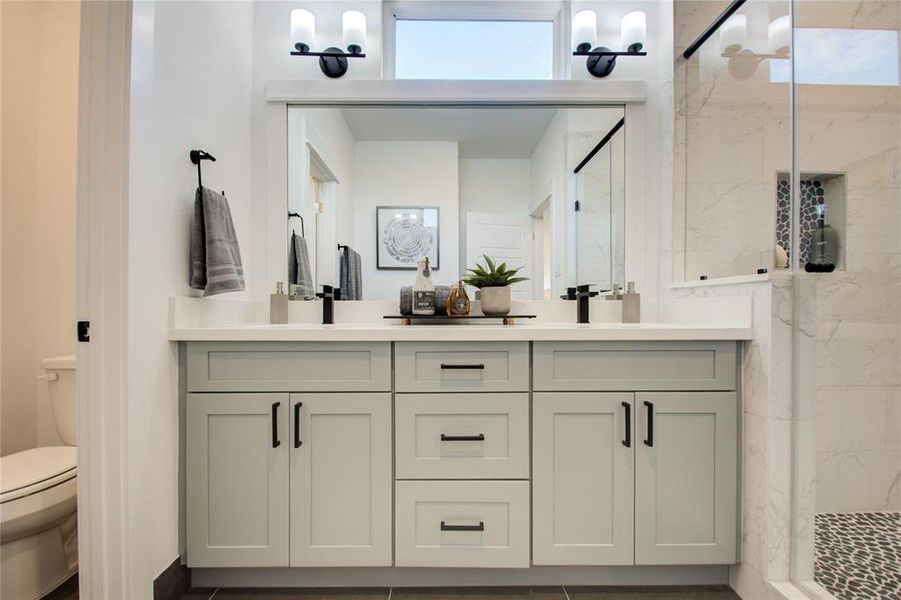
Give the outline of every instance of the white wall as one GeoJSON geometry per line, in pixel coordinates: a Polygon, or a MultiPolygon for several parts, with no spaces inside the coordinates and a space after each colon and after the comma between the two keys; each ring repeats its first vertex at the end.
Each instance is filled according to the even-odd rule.
{"type": "Polygon", "coordinates": [[[459,167],[460,171],[460,272],[464,273],[467,266],[466,247],[466,214],[472,212],[524,216],[529,215],[529,206],[532,198],[530,178],[530,161],[526,159],[461,159],[459,167]]]}
{"type": "Polygon", "coordinates": [[[167,341],[168,297],[189,294],[187,265],[190,216],[196,184],[196,168],[188,161],[188,150],[199,147],[215,155],[218,162],[204,164],[204,184],[227,193],[249,281],[253,278],[255,246],[250,225],[251,215],[266,209],[251,196],[251,124],[253,5],[249,2],[146,2],[134,3],[133,28],[129,194],[129,281],[127,430],[122,433],[128,438],[127,504],[131,517],[125,535],[132,572],[127,574],[131,599],[150,598],[153,579],[179,555],[179,416],[176,345],[167,341]]]}
{"type": "Polygon", "coordinates": [[[458,142],[357,142],[355,156],[355,208],[356,214],[354,247],[361,254],[363,270],[363,299],[396,299],[400,286],[412,285],[416,271],[380,271],[376,269],[376,206],[439,206],[439,233],[440,255],[439,270],[432,270],[432,278],[436,285],[448,285],[457,280],[459,271],[459,231],[458,208],[459,199],[458,142]]]}
{"type": "Polygon", "coordinates": [[[76,136],[79,39],[79,4],[75,2],[13,2],[0,3],[2,14],[2,174],[2,284],[2,326],[2,389],[0,399],[2,428],[0,454],[7,454],[40,445],[56,445],[61,443],[54,424],[45,383],[36,380],[43,357],[74,353],[75,209],[76,136]]]}

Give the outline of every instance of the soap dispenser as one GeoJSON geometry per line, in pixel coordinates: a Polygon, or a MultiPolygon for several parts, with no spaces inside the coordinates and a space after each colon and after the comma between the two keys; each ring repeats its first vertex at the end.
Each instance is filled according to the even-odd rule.
{"type": "Polygon", "coordinates": [[[285,292],[283,282],[277,282],[276,292],[270,295],[270,324],[287,324],[288,320],[288,296],[285,292]]]}
{"type": "Polygon", "coordinates": [[[636,292],[634,281],[628,282],[626,292],[622,294],[622,323],[640,323],[640,294],[636,292]]]}

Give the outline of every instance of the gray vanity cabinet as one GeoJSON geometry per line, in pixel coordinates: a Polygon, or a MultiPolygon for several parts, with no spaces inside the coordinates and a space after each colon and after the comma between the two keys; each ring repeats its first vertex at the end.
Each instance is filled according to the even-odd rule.
{"type": "Polygon", "coordinates": [[[731,342],[536,342],[533,346],[533,562],[537,565],[693,565],[734,564],[737,560],[738,419],[736,345],[731,342]]]}
{"type": "Polygon", "coordinates": [[[533,563],[538,565],[633,565],[634,447],[633,393],[582,393],[560,392],[556,393],[534,393],[533,398],[533,563]]]}
{"type": "Polygon", "coordinates": [[[189,394],[187,400],[186,433],[187,455],[187,549],[191,567],[214,567],[287,566],[289,553],[287,524],[289,512],[288,498],[289,460],[288,393],[260,393],[256,394],[189,394]]]}
{"type": "Polygon", "coordinates": [[[189,567],[389,566],[392,559],[391,348],[389,343],[221,342],[197,342],[186,345],[186,466],[187,559],[189,567]]]}
{"type": "Polygon", "coordinates": [[[392,537],[391,400],[391,393],[300,393],[289,396],[293,423],[290,444],[291,566],[390,566],[392,537]]]}
{"type": "Polygon", "coordinates": [[[636,478],[635,565],[672,564],[730,564],[736,562],[737,466],[737,401],[735,393],[662,392],[636,394],[637,419],[639,440],[636,446],[636,478]]]}

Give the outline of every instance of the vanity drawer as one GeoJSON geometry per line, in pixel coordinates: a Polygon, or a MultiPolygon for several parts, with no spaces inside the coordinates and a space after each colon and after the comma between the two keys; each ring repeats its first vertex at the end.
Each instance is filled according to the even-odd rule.
{"type": "Polygon", "coordinates": [[[731,391],[736,389],[736,342],[679,341],[675,342],[536,342],[533,346],[533,390],[538,391],[731,391]]]}
{"type": "Polygon", "coordinates": [[[397,566],[434,567],[465,567],[528,568],[530,560],[529,547],[530,534],[529,483],[525,481],[397,481],[395,493],[395,562],[397,566]]]}
{"type": "Polygon", "coordinates": [[[189,392],[262,392],[279,391],[312,392],[391,391],[391,357],[389,343],[316,342],[189,342],[187,346],[187,387],[189,392]]]}
{"type": "Polygon", "coordinates": [[[397,394],[395,401],[395,452],[396,478],[403,479],[529,479],[529,393],[440,394],[397,394]]]}
{"type": "Polygon", "coordinates": [[[529,342],[502,342],[456,343],[424,342],[420,343],[396,343],[395,348],[395,383],[397,392],[529,391],[529,342]]]}

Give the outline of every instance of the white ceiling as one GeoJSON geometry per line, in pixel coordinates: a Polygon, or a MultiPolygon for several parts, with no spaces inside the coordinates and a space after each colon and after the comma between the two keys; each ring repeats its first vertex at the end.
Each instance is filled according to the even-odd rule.
{"type": "Polygon", "coordinates": [[[342,112],[347,123],[357,141],[459,141],[461,158],[529,158],[558,110],[557,108],[522,108],[500,107],[458,108],[383,108],[370,107],[366,108],[343,108],[342,112]]]}

